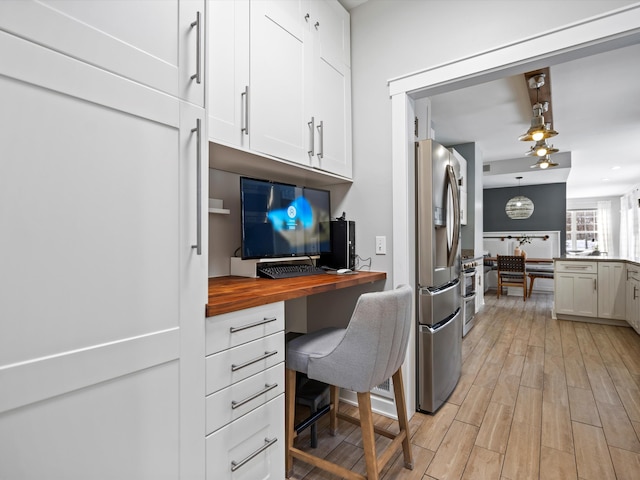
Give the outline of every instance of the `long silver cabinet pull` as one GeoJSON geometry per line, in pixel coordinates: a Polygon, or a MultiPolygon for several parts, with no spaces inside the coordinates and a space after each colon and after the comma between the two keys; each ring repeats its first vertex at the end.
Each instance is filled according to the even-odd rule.
{"type": "Polygon", "coordinates": [[[195,245],[192,245],[192,249],[196,249],[197,256],[202,254],[202,217],[201,180],[201,159],[202,155],[201,138],[201,120],[199,117],[196,121],[196,127],[191,130],[192,133],[196,131],[197,151],[197,156],[196,167],[197,171],[196,178],[197,183],[196,192],[197,197],[196,202],[197,219],[196,226],[197,231],[196,233],[197,241],[195,245]]]}
{"type": "Polygon", "coordinates": [[[266,393],[271,390],[278,386],[277,382],[271,385],[265,384],[265,388],[246,398],[242,400],[238,401],[232,401],[231,404],[232,404],[231,408],[234,409],[238,408],[243,405],[266,393]]]}
{"type": "Polygon", "coordinates": [[[201,28],[200,11],[197,11],[196,20],[190,24],[191,28],[196,27],[196,73],[190,76],[191,80],[195,79],[197,84],[201,84],[201,46],[200,48],[201,40],[201,28]]]}
{"type": "Polygon", "coordinates": [[[234,372],[253,364],[270,357],[277,354],[279,352],[276,350],[270,352],[266,352],[262,355],[258,357],[239,365],[233,364],[231,366],[231,371],[234,372]]]}
{"type": "Polygon", "coordinates": [[[231,463],[231,471],[233,472],[235,471],[244,465],[258,455],[277,442],[277,437],[272,439],[265,438],[265,442],[264,445],[239,462],[233,461],[231,463]]]}
{"type": "Polygon", "coordinates": [[[269,318],[264,318],[263,320],[242,326],[238,327],[230,327],[230,333],[234,333],[251,328],[263,325],[277,320],[277,317],[267,317],[269,318]]]}
{"type": "Polygon", "coordinates": [[[244,114],[243,125],[244,125],[241,129],[242,132],[247,135],[249,134],[249,86],[245,86],[245,89],[243,93],[241,93],[241,101],[244,100],[244,108],[243,110],[244,114]]]}
{"type": "Polygon", "coordinates": [[[310,131],[310,150],[308,150],[309,157],[313,157],[315,153],[314,142],[315,142],[314,137],[315,131],[315,118],[311,116],[311,120],[308,124],[310,131]]]}
{"type": "Polygon", "coordinates": [[[324,128],[323,125],[323,121],[320,121],[320,122],[317,128],[318,128],[319,134],[319,150],[317,156],[320,159],[324,158],[323,157],[323,132],[324,128]]]}

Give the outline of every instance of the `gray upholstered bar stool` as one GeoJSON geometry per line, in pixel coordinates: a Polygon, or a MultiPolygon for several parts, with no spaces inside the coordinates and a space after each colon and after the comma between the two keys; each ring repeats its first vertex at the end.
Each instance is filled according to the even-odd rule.
{"type": "Polygon", "coordinates": [[[413,468],[401,367],[405,357],[409,335],[412,327],[412,292],[410,286],[401,286],[396,289],[382,292],[366,293],[360,296],[346,329],[328,328],[298,337],[287,343],[285,395],[286,443],[286,466],[287,478],[292,474],[293,457],[347,479],[358,480],[378,480],[380,472],[398,449],[403,448],[405,468],[413,468]],[[335,432],[338,417],[361,426],[367,473],[365,477],[338,465],[294,447],[295,390],[296,372],[306,373],[308,377],[331,385],[331,431],[335,432]],[[375,432],[392,439],[391,445],[378,458],[376,454],[370,390],[392,377],[400,432],[396,434],[375,426],[375,432]],[[338,388],[346,388],[357,393],[360,420],[338,412],[338,388]]]}

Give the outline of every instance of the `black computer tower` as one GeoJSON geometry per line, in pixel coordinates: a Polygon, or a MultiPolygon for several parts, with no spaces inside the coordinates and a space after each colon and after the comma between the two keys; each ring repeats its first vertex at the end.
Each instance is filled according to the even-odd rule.
{"type": "Polygon", "coordinates": [[[330,233],[331,253],[322,253],[320,260],[320,266],[326,266],[335,269],[347,268],[351,269],[355,269],[355,259],[356,255],[355,244],[355,221],[336,220],[330,222],[330,233]]]}

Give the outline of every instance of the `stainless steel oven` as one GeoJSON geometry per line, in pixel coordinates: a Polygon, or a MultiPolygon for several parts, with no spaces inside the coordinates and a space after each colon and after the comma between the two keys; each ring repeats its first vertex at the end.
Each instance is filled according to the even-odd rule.
{"type": "Polygon", "coordinates": [[[461,275],[462,319],[462,334],[463,338],[470,331],[474,324],[476,291],[477,291],[478,272],[476,262],[463,263],[461,275]]]}

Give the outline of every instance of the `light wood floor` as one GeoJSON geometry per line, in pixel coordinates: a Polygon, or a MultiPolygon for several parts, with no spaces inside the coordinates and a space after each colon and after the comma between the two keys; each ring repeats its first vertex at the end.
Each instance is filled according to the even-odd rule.
{"type": "MultiPolygon", "coordinates": [[[[485,307],[476,318],[476,325],[463,341],[463,364],[460,382],[446,404],[434,416],[416,413],[410,421],[414,463],[413,471],[403,469],[400,455],[390,462],[382,476],[383,480],[478,479],[516,480],[531,479],[582,479],[586,480],[623,479],[640,479],[640,337],[631,328],[615,327],[551,319],[552,294],[534,294],[525,302],[519,297],[496,296],[488,291],[485,307]]],[[[359,429],[342,422],[336,437],[328,436],[326,415],[319,424],[319,445],[315,453],[363,474],[365,469],[359,429]]],[[[309,480],[337,478],[295,460],[293,478],[309,480]]],[[[295,441],[302,448],[309,449],[308,430],[295,441]]],[[[376,422],[383,426],[396,425],[392,420],[376,415],[376,422]]],[[[375,437],[380,450],[389,443],[388,438],[375,437]]],[[[356,412],[355,407],[342,404],[339,408],[356,412]]]]}

